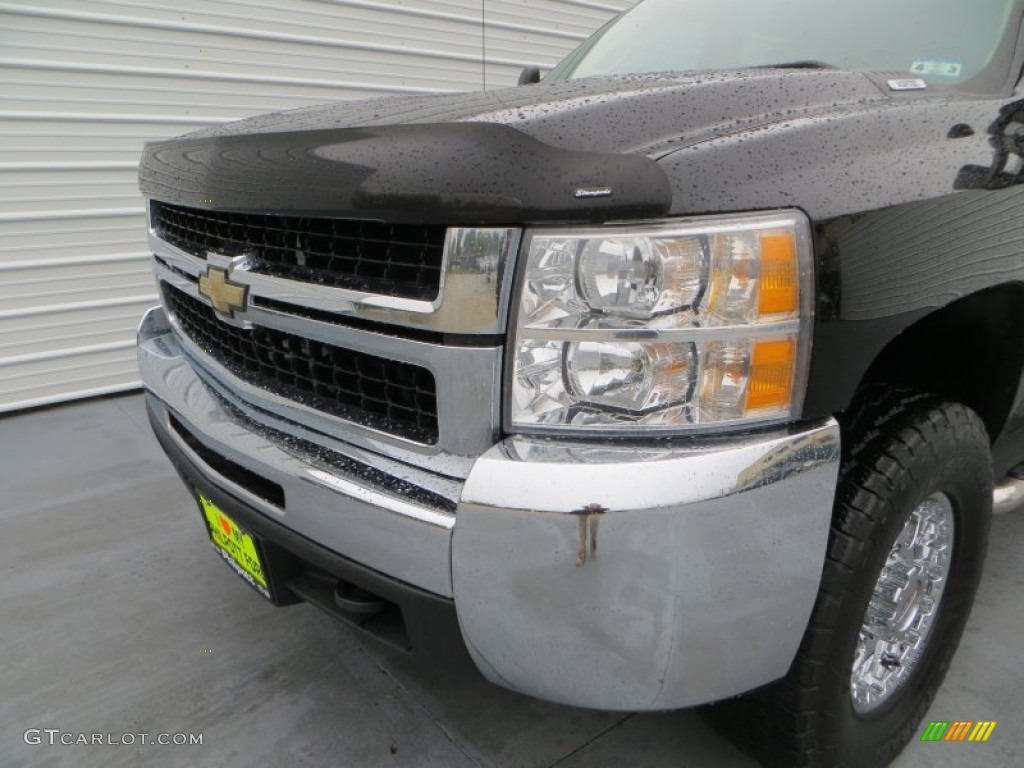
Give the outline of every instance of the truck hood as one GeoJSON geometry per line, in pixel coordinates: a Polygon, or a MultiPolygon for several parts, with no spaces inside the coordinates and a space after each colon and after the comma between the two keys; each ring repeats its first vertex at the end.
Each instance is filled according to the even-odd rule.
{"type": "Polygon", "coordinates": [[[641,154],[654,158],[696,142],[806,115],[840,111],[855,105],[887,101],[887,95],[864,73],[836,70],[764,70],[646,75],[595,78],[482,92],[392,97],[321,105],[250,118],[192,133],[187,138],[206,138],[333,129],[464,122],[505,124],[551,146],[568,150],[586,149],[591,152],[641,154]]]}
{"type": "Polygon", "coordinates": [[[883,75],[836,70],[764,70],[602,78],[464,94],[409,96],[336,103],[250,118],[146,146],[140,167],[140,187],[149,198],[199,207],[461,225],[504,225],[551,221],[595,222],[713,211],[801,207],[814,218],[847,213],[951,191],[961,165],[988,162],[988,139],[982,134],[950,146],[945,137],[954,122],[987,125],[992,104],[953,96],[941,89],[904,93],[888,92],[883,75]]]}

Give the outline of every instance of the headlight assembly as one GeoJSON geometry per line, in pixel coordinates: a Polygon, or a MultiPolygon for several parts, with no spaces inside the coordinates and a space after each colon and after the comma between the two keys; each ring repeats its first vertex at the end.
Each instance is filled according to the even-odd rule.
{"type": "Polygon", "coordinates": [[[793,419],[799,412],[803,398],[811,325],[811,264],[809,222],[801,213],[788,211],[768,214],[711,217],[653,224],[577,229],[532,229],[524,237],[517,306],[508,363],[510,381],[506,420],[512,431],[638,433],[653,430],[676,432],[793,419]]]}

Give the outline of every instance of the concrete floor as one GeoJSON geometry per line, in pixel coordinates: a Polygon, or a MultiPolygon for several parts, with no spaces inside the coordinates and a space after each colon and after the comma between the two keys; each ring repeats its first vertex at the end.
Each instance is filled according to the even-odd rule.
{"type": "MultiPolygon", "coordinates": [[[[131,395],[6,417],[0,428],[0,767],[72,766],[76,768],[266,766],[596,766],[749,767],[754,765],[711,731],[694,712],[628,716],[582,711],[546,704],[503,691],[472,675],[443,676],[366,643],[310,606],[272,609],[230,572],[209,547],[195,507],[151,437],[140,395],[131,395]],[[202,746],[26,746],[22,736],[27,728],[56,728],[65,733],[202,733],[202,746]]],[[[1010,766],[1024,763],[1022,634],[1024,630],[1023,571],[1017,554],[1024,543],[1024,514],[996,518],[987,573],[962,647],[928,719],[999,720],[989,744],[911,743],[897,766],[1010,766]]]]}

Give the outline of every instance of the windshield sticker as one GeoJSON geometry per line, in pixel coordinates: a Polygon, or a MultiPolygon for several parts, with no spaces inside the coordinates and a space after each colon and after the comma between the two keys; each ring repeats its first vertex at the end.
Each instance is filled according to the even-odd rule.
{"type": "Polygon", "coordinates": [[[960,61],[941,59],[924,59],[920,60],[915,60],[911,66],[910,72],[917,75],[948,77],[954,78],[960,76],[962,71],[962,65],[960,61]]]}
{"type": "Polygon", "coordinates": [[[891,79],[887,81],[890,89],[894,91],[905,91],[924,90],[928,88],[927,84],[923,79],[891,79]]]}

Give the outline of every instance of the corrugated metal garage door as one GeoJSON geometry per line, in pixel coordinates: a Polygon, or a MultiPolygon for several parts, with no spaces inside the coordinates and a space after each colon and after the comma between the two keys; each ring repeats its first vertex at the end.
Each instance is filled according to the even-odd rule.
{"type": "Polygon", "coordinates": [[[337,100],[401,93],[489,88],[513,84],[523,64],[551,65],[615,12],[631,5],[633,0],[486,0],[405,0],[400,4],[354,0],[174,0],[34,0],[23,3],[0,3],[0,412],[136,387],[133,330],[142,311],[155,300],[145,244],[143,204],[136,187],[136,164],[143,142],[261,112],[337,100]]]}

